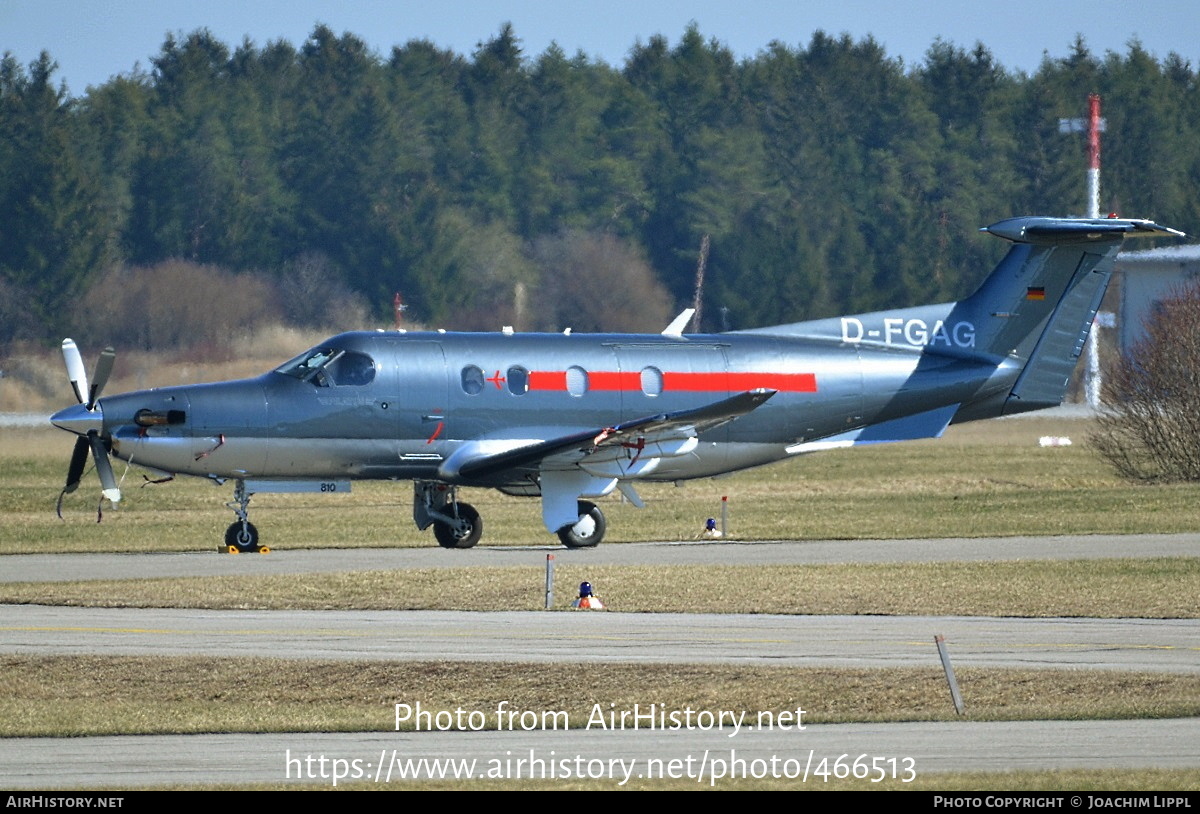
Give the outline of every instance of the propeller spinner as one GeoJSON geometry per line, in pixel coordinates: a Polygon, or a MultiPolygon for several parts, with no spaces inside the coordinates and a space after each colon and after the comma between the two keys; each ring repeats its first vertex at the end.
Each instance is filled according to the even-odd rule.
{"type": "Polygon", "coordinates": [[[56,413],[51,420],[55,425],[79,435],[70,462],[65,485],[59,497],[57,510],[60,517],[63,497],[78,488],[89,452],[93,457],[102,488],[102,496],[115,504],[120,501],[121,495],[109,458],[108,448],[103,437],[103,413],[98,404],[98,398],[112,371],[115,355],[113,348],[108,347],[100,355],[90,387],[80,352],[72,339],[66,338],[61,345],[68,376],[79,404],[56,413]]]}

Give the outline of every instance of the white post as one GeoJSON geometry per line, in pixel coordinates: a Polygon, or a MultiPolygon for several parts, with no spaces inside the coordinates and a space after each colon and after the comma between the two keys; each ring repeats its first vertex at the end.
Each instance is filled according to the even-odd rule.
{"type": "Polygon", "coordinates": [[[958,714],[962,715],[965,709],[962,698],[950,660],[943,636],[939,634],[935,636],[935,641],[954,704],[958,714]]]}
{"type": "Polygon", "coordinates": [[[1088,335],[1087,346],[1087,373],[1085,383],[1086,404],[1093,410],[1099,409],[1102,374],[1100,368],[1098,343],[1099,333],[1099,322],[1094,320],[1088,335]]]}

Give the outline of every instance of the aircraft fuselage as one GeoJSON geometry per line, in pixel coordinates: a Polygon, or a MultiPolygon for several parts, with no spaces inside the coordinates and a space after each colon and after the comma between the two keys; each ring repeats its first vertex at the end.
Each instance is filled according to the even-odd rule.
{"type": "Polygon", "coordinates": [[[228,478],[314,478],[445,479],[465,485],[504,485],[505,480],[442,478],[439,467],[461,443],[492,439],[510,446],[515,439],[540,440],[656,414],[682,412],[758,388],[777,392],[770,401],[746,416],[700,435],[698,446],[689,454],[666,459],[644,479],[673,480],[708,476],[786,458],[791,447],[912,414],[984,399],[1010,389],[1016,373],[963,355],[922,353],[920,347],[744,334],[692,335],[680,338],[641,335],[485,334],[359,332],[336,335],[318,347],[369,360],[371,374],[304,378],[276,371],[249,380],[154,389],[105,398],[99,402],[118,457],[168,472],[228,478]],[[162,412],[182,411],[181,422],[140,428],[134,420],[139,411],[162,412]]]}

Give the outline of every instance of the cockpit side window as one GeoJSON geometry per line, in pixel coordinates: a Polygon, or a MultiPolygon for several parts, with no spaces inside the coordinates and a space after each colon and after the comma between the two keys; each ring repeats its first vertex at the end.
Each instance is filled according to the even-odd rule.
{"type": "Polygon", "coordinates": [[[342,386],[362,386],[370,383],[374,380],[376,372],[375,363],[370,356],[357,352],[326,347],[311,349],[276,369],[276,372],[305,381],[309,381],[319,387],[342,386]]]}
{"type": "Polygon", "coordinates": [[[374,380],[376,372],[374,361],[365,354],[357,352],[345,352],[328,363],[323,371],[330,376],[333,384],[340,386],[364,386],[369,384],[374,380]]]}
{"type": "Polygon", "coordinates": [[[309,380],[322,368],[340,352],[335,349],[331,348],[313,348],[278,367],[275,372],[303,380],[309,380]]]}

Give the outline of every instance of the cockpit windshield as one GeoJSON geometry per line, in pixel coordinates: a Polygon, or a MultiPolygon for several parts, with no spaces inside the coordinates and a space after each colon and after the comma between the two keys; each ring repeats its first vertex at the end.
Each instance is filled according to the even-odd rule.
{"type": "Polygon", "coordinates": [[[304,353],[277,368],[275,372],[310,382],[319,387],[342,386],[362,386],[371,383],[375,379],[376,368],[373,359],[364,353],[343,350],[330,347],[317,347],[304,353]]]}

